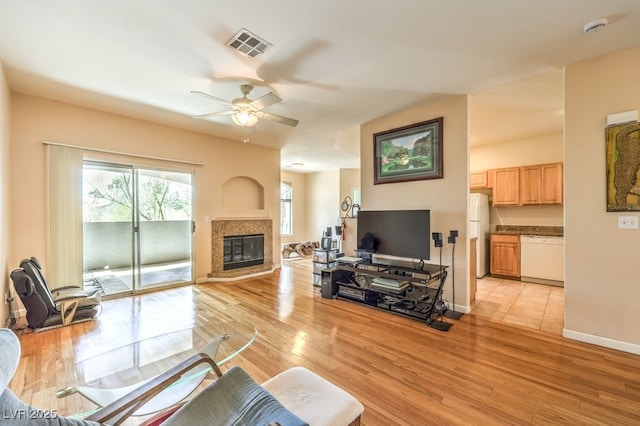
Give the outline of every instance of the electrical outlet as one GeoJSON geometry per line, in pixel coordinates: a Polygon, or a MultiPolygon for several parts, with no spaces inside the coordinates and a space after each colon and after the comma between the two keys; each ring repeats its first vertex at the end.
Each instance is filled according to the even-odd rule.
{"type": "Polygon", "coordinates": [[[618,219],[618,228],[621,229],[638,229],[638,216],[619,216],[618,219]]]}

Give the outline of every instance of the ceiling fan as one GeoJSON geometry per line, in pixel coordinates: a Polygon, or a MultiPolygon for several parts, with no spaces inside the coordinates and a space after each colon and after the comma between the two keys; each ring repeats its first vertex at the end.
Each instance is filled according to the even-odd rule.
{"type": "Polygon", "coordinates": [[[223,104],[230,108],[229,110],[199,115],[192,117],[202,119],[215,116],[230,115],[234,123],[241,127],[247,128],[255,126],[259,119],[264,119],[294,127],[300,122],[297,120],[265,112],[263,109],[269,106],[282,101],[278,96],[271,92],[253,101],[247,97],[253,89],[254,85],[246,83],[239,86],[243,96],[235,99],[230,102],[224,100],[200,91],[192,91],[190,92],[207,98],[223,104]]]}

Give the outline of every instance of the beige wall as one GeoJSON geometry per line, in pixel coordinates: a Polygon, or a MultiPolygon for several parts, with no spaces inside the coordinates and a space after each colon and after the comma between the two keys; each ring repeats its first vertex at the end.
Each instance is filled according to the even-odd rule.
{"type": "Polygon", "coordinates": [[[470,170],[474,171],[508,167],[559,162],[563,162],[563,135],[561,131],[560,133],[521,139],[505,143],[500,143],[476,146],[470,149],[470,170]]]}
{"type": "MultiPolygon", "coordinates": [[[[467,247],[468,163],[468,96],[449,96],[441,101],[388,115],[364,124],[361,129],[361,181],[363,210],[431,209],[431,232],[442,232],[445,237],[442,257],[444,265],[451,265],[452,246],[445,241],[451,230],[459,230],[459,237],[455,253],[455,285],[457,310],[469,310],[468,278],[467,270],[468,258],[467,247]],[[444,117],[444,157],[444,179],[373,185],[373,134],[379,132],[435,118],[444,117]]],[[[431,263],[439,264],[439,249],[435,248],[430,235],[424,235],[431,241],[431,263]]],[[[452,302],[452,274],[450,273],[445,288],[445,298],[452,302]]]]}
{"type": "MultiPolygon", "coordinates": [[[[360,189],[360,169],[340,169],[339,173],[340,181],[340,202],[345,199],[346,195],[353,199],[353,189],[360,189]]],[[[341,216],[343,216],[343,212],[339,210],[341,216]]]]}
{"type": "Polygon", "coordinates": [[[12,269],[12,264],[8,262],[8,256],[10,244],[10,237],[9,232],[10,226],[9,221],[10,217],[9,200],[9,167],[10,161],[9,157],[10,113],[10,91],[4,73],[4,69],[0,61],[0,298],[0,327],[4,327],[9,314],[6,298],[9,289],[13,287],[9,277],[9,274],[12,269]]]}
{"type": "Polygon", "coordinates": [[[312,235],[308,232],[307,225],[307,212],[306,208],[307,202],[307,183],[306,174],[285,171],[281,171],[281,178],[282,182],[286,182],[292,184],[293,233],[291,236],[281,236],[282,243],[313,240],[312,235]]]}
{"type": "Polygon", "coordinates": [[[565,336],[633,352],[640,353],[640,333],[637,328],[640,323],[640,283],[637,263],[640,235],[639,230],[621,230],[617,228],[617,218],[625,213],[606,213],[606,179],[604,135],[607,115],[640,108],[640,82],[638,78],[640,66],[640,47],[631,49],[568,66],[565,73],[565,253],[566,260],[565,299],[565,336]]]}
{"type": "Polygon", "coordinates": [[[323,232],[329,226],[333,227],[339,225],[340,209],[340,174],[339,170],[321,172],[307,174],[307,216],[308,220],[307,227],[307,234],[310,239],[320,241],[323,232]]]}
{"type": "Polygon", "coordinates": [[[564,226],[563,206],[556,205],[552,206],[535,205],[533,206],[501,207],[490,206],[490,222],[491,230],[494,230],[496,225],[544,226],[564,226]]]}
{"type": "Polygon", "coordinates": [[[13,93],[11,101],[12,124],[11,129],[10,215],[12,232],[11,251],[7,257],[9,265],[16,265],[22,257],[37,256],[46,262],[45,183],[45,150],[42,140],[74,145],[164,158],[202,162],[202,166],[189,165],[166,161],[91,153],[91,158],[103,158],[125,163],[195,172],[194,187],[194,219],[197,225],[194,240],[195,279],[204,281],[211,270],[210,223],[205,221],[205,215],[211,219],[222,216],[265,216],[273,219],[274,236],[273,240],[274,252],[279,252],[280,243],[279,230],[279,190],[280,176],[279,151],[227,140],[67,104],[13,93]],[[226,211],[222,205],[222,184],[237,176],[246,177],[255,180],[264,188],[264,208],[259,210],[239,211],[226,211]]]}

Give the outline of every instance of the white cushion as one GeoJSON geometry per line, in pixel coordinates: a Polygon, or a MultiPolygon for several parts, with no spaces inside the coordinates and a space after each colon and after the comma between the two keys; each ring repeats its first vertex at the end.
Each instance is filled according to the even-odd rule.
{"type": "Polygon", "coordinates": [[[12,330],[0,327],[0,394],[3,392],[12,378],[15,372],[19,362],[21,354],[20,342],[15,334],[12,330]]]}
{"type": "Polygon", "coordinates": [[[282,405],[312,426],[332,425],[330,426],[348,425],[362,414],[364,407],[356,398],[327,380],[303,367],[293,367],[278,374],[261,385],[274,396],[282,405]]]}

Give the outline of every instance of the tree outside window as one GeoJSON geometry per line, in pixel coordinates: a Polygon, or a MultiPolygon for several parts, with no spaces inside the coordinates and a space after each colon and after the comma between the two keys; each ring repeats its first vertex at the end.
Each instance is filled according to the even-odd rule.
{"type": "MultiPolygon", "coordinates": [[[[83,175],[84,197],[84,206],[83,213],[85,221],[93,222],[108,221],[131,221],[134,202],[133,197],[133,173],[113,173],[100,169],[85,167],[83,175]]],[[[171,178],[178,173],[164,172],[157,172],[158,176],[154,176],[155,172],[149,171],[145,174],[139,174],[138,185],[138,209],[141,221],[191,220],[191,184],[171,178]]]]}

